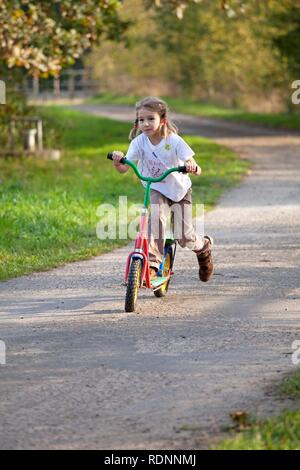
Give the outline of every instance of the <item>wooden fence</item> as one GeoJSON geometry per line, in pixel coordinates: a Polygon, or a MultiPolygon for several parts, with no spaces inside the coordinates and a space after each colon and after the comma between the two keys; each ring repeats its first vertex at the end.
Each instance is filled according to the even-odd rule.
{"type": "Polygon", "coordinates": [[[61,76],[43,79],[36,77],[31,77],[26,80],[25,85],[25,92],[28,98],[33,100],[38,99],[46,100],[49,99],[72,99],[91,96],[98,92],[98,83],[92,79],[91,74],[89,69],[70,69],[62,72],[61,76]]]}

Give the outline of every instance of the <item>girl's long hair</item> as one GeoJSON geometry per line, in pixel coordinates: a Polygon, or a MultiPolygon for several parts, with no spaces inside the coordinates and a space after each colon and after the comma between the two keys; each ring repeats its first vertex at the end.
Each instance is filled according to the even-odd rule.
{"type": "Polygon", "coordinates": [[[166,138],[169,134],[174,133],[178,134],[178,129],[169,117],[169,110],[168,106],[166,102],[159,98],[150,96],[151,97],[147,97],[136,103],[135,107],[136,111],[136,118],[134,126],[131,130],[129,136],[130,141],[142,132],[138,129],[138,111],[142,108],[146,108],[154,112],[158,113],[162,122],[161,131],[162,137],[166,138]]]}

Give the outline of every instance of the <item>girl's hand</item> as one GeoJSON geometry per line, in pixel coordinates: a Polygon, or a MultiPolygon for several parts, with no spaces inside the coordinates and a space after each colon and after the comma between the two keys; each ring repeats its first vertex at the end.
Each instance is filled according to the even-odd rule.
{"type": "Polygon", "coordinates": [[[194,160],[187,160],[185,164],[187,171],[187,172],[191,173],[195,175],[200,175],[201,173],[201,169],[194,160]]]}
{"type": "Polygon", "coordinates": [[[113,162],[116,167],[120,166],[121,165],[123,164],[119,162],[121,161],[120,160],[124,157],[124,153],[120,151],[113,151],[112,156],[113,162]]]}
{"type": "Polygon", "coordinates": [[[113,163],[116,169],[119,173],[124,173],[128,171],[129,166],[125,164],[120,163],[120,160],[124,157],[124,153],[120,151],[113,151],[112,154],[113,163]]]}

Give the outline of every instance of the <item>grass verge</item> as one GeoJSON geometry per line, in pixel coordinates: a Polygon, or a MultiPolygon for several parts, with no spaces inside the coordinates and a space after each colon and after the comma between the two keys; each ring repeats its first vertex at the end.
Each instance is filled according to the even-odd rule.
{"type": "MultiPolygon", "coordinates": [[[[300,450],[300,407],[295,411],[284,411],[279,415],[263,421],[254,420],[253,422],[243,423],[242,427],[237,426],[238,431],[235,431],[235,435],[221,443],[218,447],[219,450],[300,450]]],[[[300,369],[296,373],[286,378],[280,385],[279,390],[282,395],[290,397],[299,401],[300,397],[300,369]]]]}
{"type": "MultiPolygon", "coordinates": [[[[41,110],[47,127],[50,123],[59,132],[63,151],[60,161],[49,161],[31,157],[0,159],[0,279],[3,280],[36,271],[45,270],[72,261],[90,258],[125,244],[127,240],[99,240],[96,235],[96,228],[99,218],[96,212],[99,204],[108,203],[118,207],[119,196],[127,195],[129,204],[143,202],[143,189],[133,172],[129,171],[123,176],[114,170],[111,162],[106,159],[106,154],[113,149],[127,150],[128,144],[127,138],[130,128],[129,124],[117,122],[58,107],[48,107],[41,110]]],[[[198,161],[203,169],[203,177],[193,177],[193,188],[194,202],[204,203],[206,209],[212,208],[224,190],[237,183],[247,170],[249,163],[241,160],[233,152],[206,139],[187,137],[187,141],[196,152],[198,161]]]]}
{"type": "MultiPolygon", "coordinates": [[[[289,130],[300,130],[300,112],[290,113],[259,113],[247,112],[240,109],[229,108],[207,103],[196,102],[191,100],[165,97],[166,100],[173,111],[199,116],[229,120],[238,122],[242,121],[258,125],[269,126],[267,127],[278,128],[289,130]]],[[[95,104],[120,104],[133,105],[142,97],[132,96],[115,96],[110,94],[106,94],[91,99],[89,102],[95,104]]]]}

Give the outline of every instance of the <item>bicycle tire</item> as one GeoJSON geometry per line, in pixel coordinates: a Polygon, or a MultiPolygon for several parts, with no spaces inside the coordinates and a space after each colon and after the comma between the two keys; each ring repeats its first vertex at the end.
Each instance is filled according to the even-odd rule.
{"type": "MultiPolygon", "coordinates": [[[[169,245],[164,266],[163,275],[166,275],[169,270],[172,269],[173,263],[174,263],[174,259],[175,251],[172,245],[169,245]]],[[[158,289],[154,291],[154,295],[159,298],[166,296],[169,287],[170,279],[163,285],[163,286],[158,289]]]]}
{"type": "Polygon", "coordinates": [[[133,312],[135,309],[137,304],[137,300],[140,283],[140,279],[142,271],[142,260],[138,258],[132,259],[130,267],[127,285],[125,303],[125,312],[133,312]]]}

